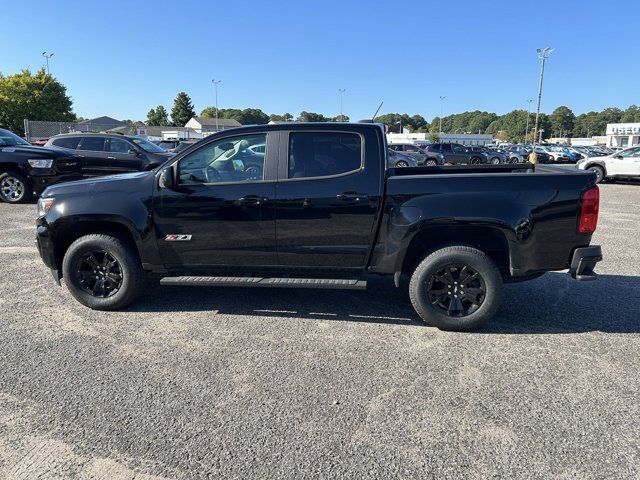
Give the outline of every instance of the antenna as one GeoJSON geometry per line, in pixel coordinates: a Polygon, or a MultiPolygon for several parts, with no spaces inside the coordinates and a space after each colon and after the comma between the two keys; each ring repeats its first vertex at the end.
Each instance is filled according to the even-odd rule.
{"type": "Polygon", "coordinates": [[[381,102],[374,114],[372,118],[372,123],[375,119],[375,117],[376,117],[384,102],[382,100],[381,102]]]}

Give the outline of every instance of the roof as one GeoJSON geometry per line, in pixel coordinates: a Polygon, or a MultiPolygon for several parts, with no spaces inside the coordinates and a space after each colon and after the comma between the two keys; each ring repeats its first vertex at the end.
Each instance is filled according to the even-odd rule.
{"type": "MultiPolygon", "coordinates": [[[[218,118],[217,123],[218,126],[225,126],[234,127],[241,126],[243,125],[234,119],[218,118]]],[[[193,118],[199,123],[204,126],[204,125],[209,126],[216,126],[216,119],[207,117],[199,117],[197,116],[193,118]]]]}
{"type": "Polygon", "coordinates": [[[78,122],[77,125],[94,124],[123,124],[123,122],[114,118],[106,116],[101,116],[103,117],[99,117],[92,119],[87,120],[80,122],[78,122]]]}

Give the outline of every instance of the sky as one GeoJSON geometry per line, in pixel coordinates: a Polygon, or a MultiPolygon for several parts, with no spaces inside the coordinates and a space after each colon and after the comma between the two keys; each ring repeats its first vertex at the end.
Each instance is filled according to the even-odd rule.
{"type": "Polygon", "coordinates": [[[545,70],[542,110],[549,112],[559,105],[568,105],[576,114],[613,106],[623,108],[640,102],[640,65],[637,54],[640,43],[637,25],[640,9],[638,0],[609,5],[598,1],[499,1],[463,0],[451,1],[309,0],[161,1],[30,1],[0,0],[4,5],[0,31],[0,72],[6,76],[26,68],[36,70],[44,65],[43,51],[53,52],[49,71],[66,85],[77,115],[90,118],[106,115],[121,119],[144,120],[149,109],[163,104],[169,111],[179,90],[190,94],[197,112],[216,103],[211,79],[220,79],[218,102],[220,108],[260,108],[267,113],[291,112],[295,117],[303,110],[334,116],[340,114],[340,89],[344,89],[343,112],[354,120],[371,118],[379,103],[385,101],[380,113],[422,114],[428,121],[440,114],[441,105],[445,115],[470,110],[484,110],[501,114],[517,108],[527,109],[527,99],[536,99],[540,65],[534,49],[547,46],[554,48],[545,70]]]}

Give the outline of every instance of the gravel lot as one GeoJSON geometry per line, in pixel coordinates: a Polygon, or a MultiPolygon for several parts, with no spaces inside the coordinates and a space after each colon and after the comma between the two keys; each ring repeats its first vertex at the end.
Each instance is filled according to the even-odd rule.
{"type": "Polygon", "coordinates": [[[507,286],[505,306],[491,325],[476,333],[448,333],[420,325],[404,296],[379,279],[367,293],[293,290],[156,288],[127,312],[96,313],[76,303],[64,288],[56,287],[33,245],[35,205],[12,206],[0,203],[0,265],[0,478],[277,478],[591,478],[640,479],[640,234],[640,184],[602,185],[601,221],[593,242],[602,243],[606,259],[599,265],[600,281],[579,283],[560,273],[551,273],[533,282],[507,286]]]}

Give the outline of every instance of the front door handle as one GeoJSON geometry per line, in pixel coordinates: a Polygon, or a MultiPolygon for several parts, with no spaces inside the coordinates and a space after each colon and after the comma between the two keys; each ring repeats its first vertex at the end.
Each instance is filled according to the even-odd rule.
{"type": "Polygon", "coordinates": [[[256,195],[248,195],[240,198],[236,201],[239,205],[248,206],[259,206],[269,201],[269,199],[265,197],[261,197],[256,195]]]}
{"type": "Polygon", "coordinates": [[[107,159],[111,160],[115,160],[117,158],[112,156],[107,156],[107,159]]]}
{"type": "Polygon", "coordinates": [[[339,194],[335,197],[339,200],[344,201],[357,201],[366,200],[369,196],[366,194],[354,192],[345,192],[340,194],[339,194]]]}

